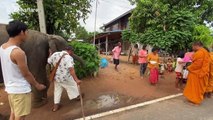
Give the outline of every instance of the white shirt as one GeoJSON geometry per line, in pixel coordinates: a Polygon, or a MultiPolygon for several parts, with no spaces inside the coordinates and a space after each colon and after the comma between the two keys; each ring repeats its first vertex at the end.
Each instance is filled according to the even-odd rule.
{"type": "Polygon", "coordinates": [[[55,79],[58,82],[62,82],[70,79],[74,79],[73,78],[70,73],[70,68],[74,67],[74,62],[72,57],[65,51],[60,51],[62,52],[56,52],[48,58],[48,63],[53,65],[56,66],[56,64],[62,56],[64,54],[68,54],[66,55],[62,58],[60,63],[56,72],[55,79]]]}
{"type": "Polygon", "coordinates": [[[179,64],[181,63],[178,62],[183,62],[183,59],[181,58],[177,58],[176,67],[175,72],[179,72],[182,73],[183,71],[184,63],[179,64]]]}
{"type": "Polygon", "coordinates": [[[21,72],[18,66],[14,63],[12,61],[10,57],[11,52],[16,48],[20,48],[16,46],[11,46],[5,49],[1,48],[0,49],[0,54],[2,69],[3,76],[5,87],[5,91],[9,94],[20,94],[27,93],[31,92],[31,86],[28,82],[24,77],[21,72]]]}

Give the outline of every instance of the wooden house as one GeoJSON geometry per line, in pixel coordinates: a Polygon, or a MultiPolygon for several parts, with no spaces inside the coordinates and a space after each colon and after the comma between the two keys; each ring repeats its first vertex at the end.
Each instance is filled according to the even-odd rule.
{"type": "Polygon", "coordinates": [[[103,29],[103,32],[96,35],[95,43],[98,47],[99,46],[101,52],[108,54],[109,54],[119,41],[120,42],[122,43],[122,53],[127,54],[127,52],[130,47],[130,43],[127,41],[123,41],[122,38],[122,31],[126,29],[129,29],[129,17],[131,16],[133,9],[132,9],[121,15],[109,22],[105,24],[100,28],[103,29]]]}

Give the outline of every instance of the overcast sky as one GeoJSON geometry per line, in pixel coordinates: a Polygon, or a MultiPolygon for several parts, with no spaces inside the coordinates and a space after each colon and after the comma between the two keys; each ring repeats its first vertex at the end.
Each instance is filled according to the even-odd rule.
{"type": "MultiPolygon", "coordinates": [[[[130,4],[128,0],[98,0],[97,17],[97,29],[98,29],[103,25],[122,14],[131,9],[135,7],[131,5],[130,4]]],[[[16,0],[0,0],[0,23],[7,23],[11,20],[9,16],[9,14],[13,12],[18,10],[19,6],[16,4],[16,0]]],[[[84,24],[81,20],[80,23],[89,31],[94,31],[95,12],[95,1],[94,3],[93,1],[91,10],[92,10],[91,14],[87,15],[89,16],[87,20],[85,21],[86,23],[84,24]]]]}
{"type": "Polygon", "coordinates": [[[0,0],[0,23],[7,23],[11,20],[9,16],[9,14],[15,11],[17,11],[19,6],[16,4],[16,0],[0,0]]]}

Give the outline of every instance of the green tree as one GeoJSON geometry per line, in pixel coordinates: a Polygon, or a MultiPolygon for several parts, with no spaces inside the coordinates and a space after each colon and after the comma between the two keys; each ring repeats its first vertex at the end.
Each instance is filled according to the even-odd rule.
{"type": "Polygon", "coordinates": [[[155,4],[156,7],[158,3],[159,4],[164,5],[160,7],[164,9],[165,9],[165,4],[170,10],[174,10],[174,9],[178,10],[187,9],[194,13],[200,21],[202,24],[204,20],[210,23],[213,21],[213,0],[128,0],[133,4],[137,4],[135,5],[142,3],[151,3],[155,4]]]}
{"type": "Polygon", "coordinates": [[[132,43],[136,43],[140,41],[140,40],[139,36],[140,38],[139,34],[136,33],[130,30],[125,30],[123,31],[122,32],[122,40],[131,42],[132,43]]]}
{"type": "MultiPolygon", "coordinates": [[[[45,0],[43,1],[45,14],[47,33],[50,34],[56,34],[61,35],[65,37],[69,37],[69,36],[75,29],[79,23],[78,21],[81,19],[85,20],[87,17],[88,13],[90,13],[90,9],[91,5],[90,4],[91,0],[82,0],[78,1],[68,0],[45,0]]],[[[11,13],[11,17],[18,20],[22,21],[28,24],[29,28],[37,30],[39,30],[39,22],[38,17],[36,0],[18,0],[17,2],[20,7],[18,12],[11,13]]]]}
{"type": "MultiPolygon", "coordinates": [[[[93,39],[94,35],[94,32],[88,32],[84,27],[79,25],[75,30],[74,32],[75,34],[76,39],[82,39],[86,42],[91,43],[93,39]]],[[[98,33],[99,32],[96,32],[96,36],[98,33]]]]}
{"type": "MultiPolygon", "coordinates": [[[[190,43],[196,39],[201,39],[201,36],[210,35],[207,30],[203,30],[205,33],[200,33],[199,37],[194,37],[196,29],[195,25],[204,25],[204,20],[210,22],[212,21],[212,13],[206,12],[207,11],[213,11],[212,6],[210,6],[213,2],[212,0],[203,1],[201,0],[193,0],[189,1],[177,0],[132,0],[130,1],[135,2],[136,6],[130,18],[130,31],[124,31],[122,34],[124,39],[128,40],[131,42],[138,42],[155,46],[159,47],[171,53],[185,48],[189,47],[190,43]],[[204,15],[205,13],[205,17],[201,17],[204,15]]],[[[202,40],[206,42],[208,40],[202,40]]]]}
{"type": "Polygon", "coordinates": [[[75,30],[74,32],[75,34],[76,39],[79,39],[88,40],[89,34],[86,29],[82,26],[78,26],[75,30]]]}
{"type": "Polygon", "coordinates": [[[157,0],[141,0],[136,4],[137,6],[134,10],[131,17],[130,18],[130,26],[131,30],[137,33],[142,33],[146,30],[153,27],[161,27],[163,30],[163,27],[165,23],[166,18],[165,14],[169,11],[168,6],[167,4],[163,4],[157,0]]]}
{"type": "Polygon", "coordinates": [[[213,21],[213,0],[159,0],[161,1],[165,4],[169,4],[170,8],[171,9],[175,9],[179,10],[183,9],[187,9],[194,13],[201,24],[202,24],[204,20],[205,21],[209,22],[209,23],[213,21]]]}
{"type": "Polygon", "coordinates": [[[212,45],[213,41],[213,35],[212,37],[211,32],[209,28],[203,25],[199,25],[195,26],[195,27],[192,34],[193,34],[193,38],[196,42],[196,40],[201,40],[204,44],[205,46],[210,47],[212,45]]]}

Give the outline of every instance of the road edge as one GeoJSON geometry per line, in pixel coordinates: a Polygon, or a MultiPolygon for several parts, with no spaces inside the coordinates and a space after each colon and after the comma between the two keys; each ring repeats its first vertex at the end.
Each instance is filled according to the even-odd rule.
{"type": "MultiPolygon", "coordinates": [[[[90,120],[106,116],[121,112],[127,111],[133,109],[148,105],[163,101],[175,98],[183,95],[183,93],[179,93],[177,94],[171,95],[164,97],[148,101],[140,103],[137,104],[124,107],[113,110],[108,111],[92,115],[85,117],[85,120],[90,120]]],[[[77,120],[83,120],[83,118],[77,118],[79,119],[74,119],[77,120]]]]}

